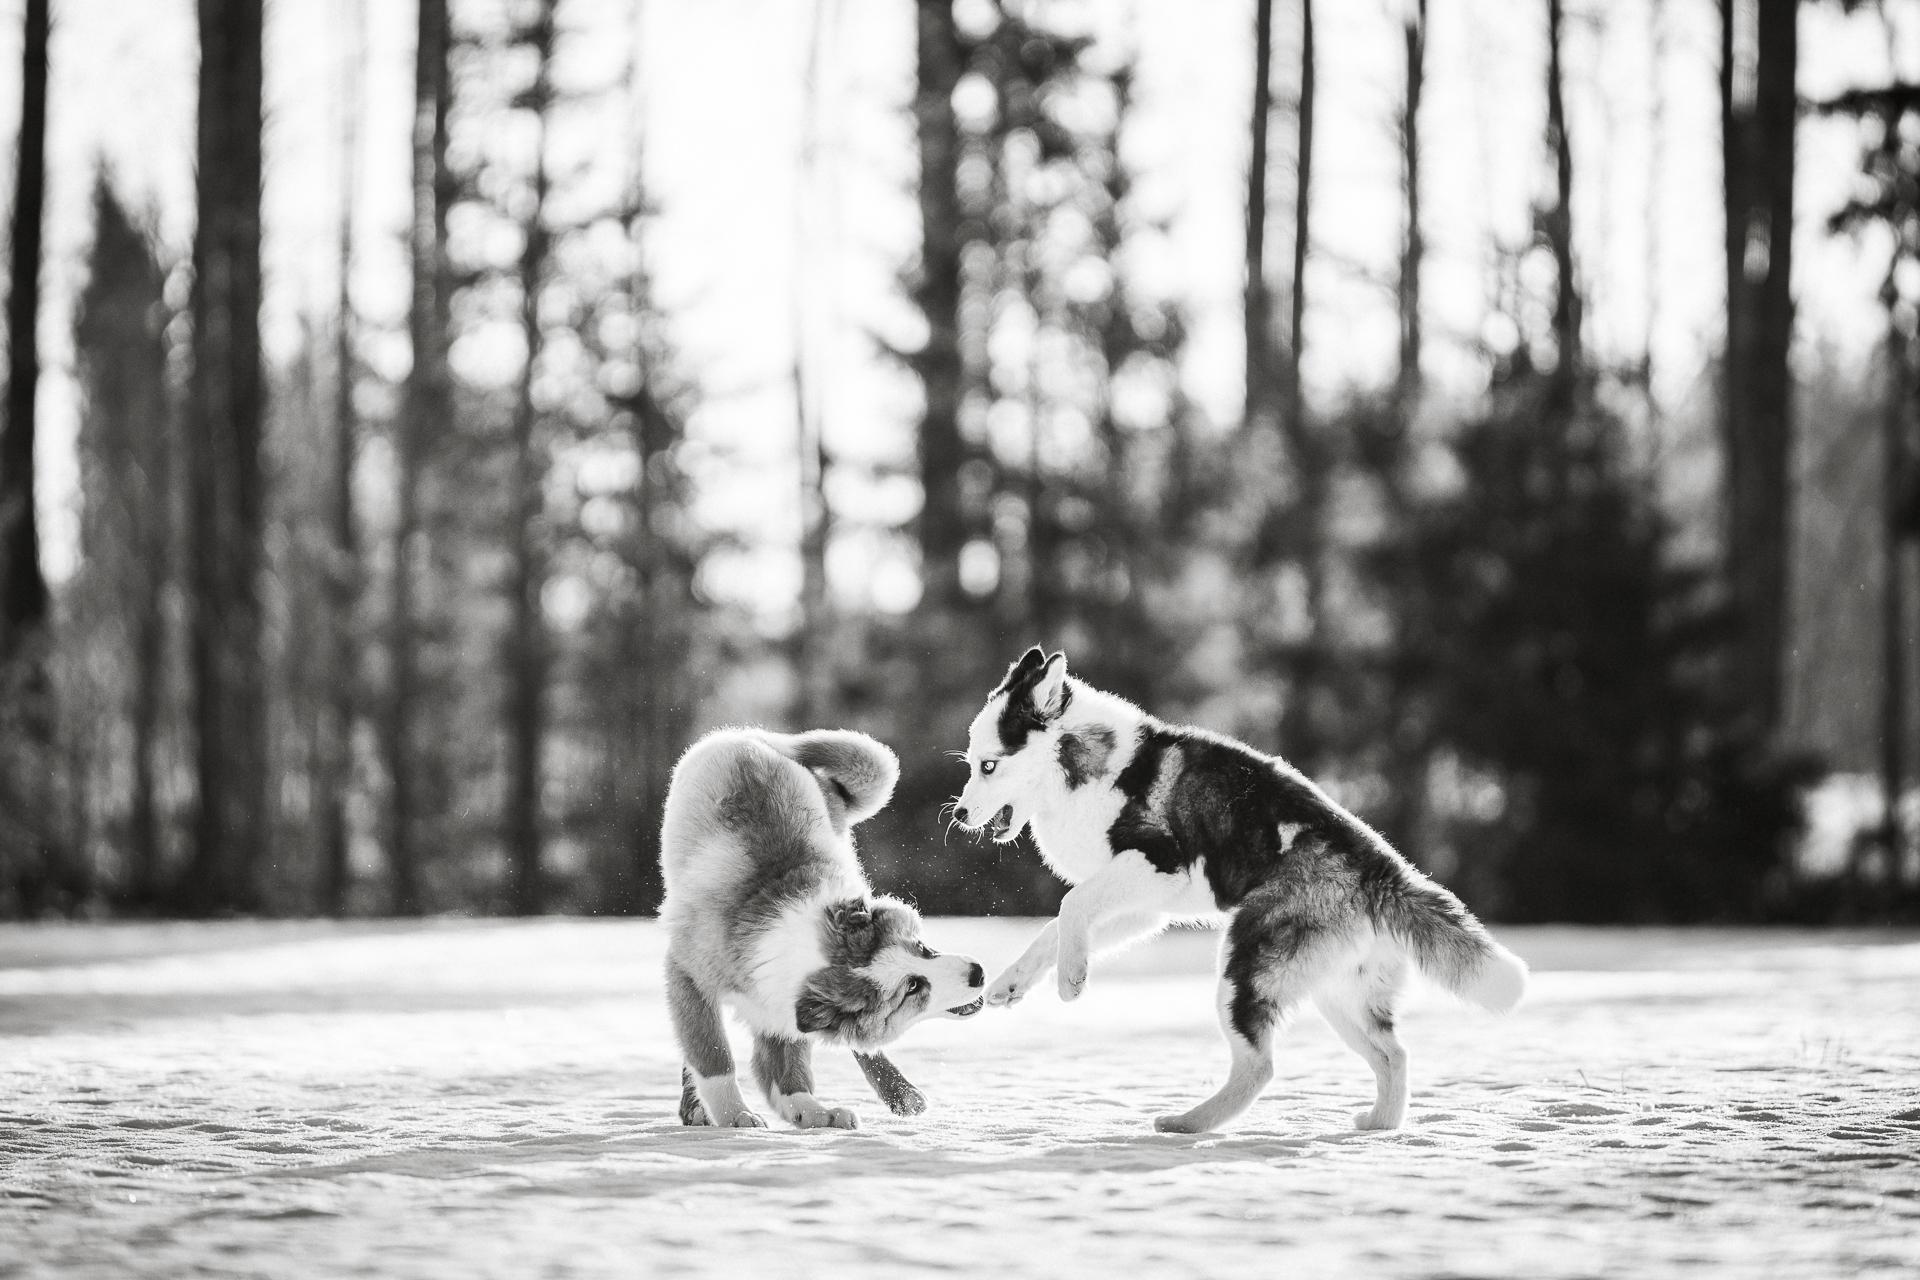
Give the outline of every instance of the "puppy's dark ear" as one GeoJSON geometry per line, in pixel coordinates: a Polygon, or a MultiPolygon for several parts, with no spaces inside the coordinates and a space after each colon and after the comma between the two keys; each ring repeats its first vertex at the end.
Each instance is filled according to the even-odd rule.
{"type": "Polygon", "coordinates": [[[797,1027],[804,1033],[837,1032],[850,1022],[856,1022],[878,1005],[880,997],[879,987],[870,980],[843,968],[829,966],[815,971],[803,985],[796,1002],[795,1014],[797,1027]]]}
{"type": "Polygon", "coordinates": [[[1034,709],[1043,720],[1056,719],[1066,708],[1069,696],[1066,684],[1067,662],[1063,652],[1057,652],[1044,662],[1034,679],[1030,695],[1034,709]]]}
{"type": "Polygon", "coordinates": [[[854,967],[865,965],[871,960],[879,942],[879,927],[872,905],[864,899],[849,899],[829,905],[826,910],[824,942],[828,959],[834,963],[854,967]]]}
{"type": "Polygon", "coordinates": [[[1017,689],[1029,681],[1046,663],[1046,655],[1039,646],[1033,646],[1023,656],[1010,666],[1005,677],[994,693],[1017,689]]]}

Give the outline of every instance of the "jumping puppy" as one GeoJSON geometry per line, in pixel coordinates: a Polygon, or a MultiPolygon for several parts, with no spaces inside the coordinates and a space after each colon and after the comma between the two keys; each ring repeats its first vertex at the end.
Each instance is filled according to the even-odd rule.
{"type": "Polygon", "coordinates": [[[797,1127],[857,1128],[855,1113],[814,1098],[810,1055],[815,1039],[849,1045],[875,1092],[898,1114],[917,1114],[926,1100],[877,1049],[929,1014],[967,1017],[981,1009],[982,967],[965,956],[940,956],[920,941],[920,918],[910,905],[872,893],[855,856],[849,829],[884,806],[897,780],[898,764],[891,750],[868,736],[839,730],[786,735],[756,730],[721,730],[689,748],[674,769],[663,820],[661,863],[667,893],[660,912],[668,931],[666,995],[683,1058],[681,1119],[687,1124],[765,1127],[741,1096],[720,1009],[729,1003],[754,1032],[753,1070],[776,1113],[797,1127]]]}
{"type": "Polygon", "coordinates": [[[1394,1012],[1410,963],[1454,993],[1493,1012],[1508,1012],[1522,996],[1528,968],[1494,940],[1454,895],[1417,871],[1378,835],[1290,765],[1223,736],[1162,723],[1127,702],[1068,677],[1065,657],[1033,648],[1014,664],[969,729],[969,779],[954,809],[957,822],[1008,843],[1029,827],[1046,864],[1072,885],[1056,917],[987,991],[988,1004],[1014,1004],[1055,967],[1061,999],[1075,1000],[1085,986],[1090,953],[1152,934],[1174,920],[1226,920],[1217,1002],[1232,1057],[1229,1079],[1214,1096],[1183,1114],[1157,1117],[1156,1129],[1187,1133],[1216,1130],[1246,1111],[1272,1076],[1272,1040],[1303,1000],[1311,998],[1340,1037],[1372,1066],[1378,1082],[1375,1105],[1355,1118],[1360,1129],[1391,1129],[1403,1123],[1409,1095],[1406,1053],[1394,1031],[1394,1012]]]}

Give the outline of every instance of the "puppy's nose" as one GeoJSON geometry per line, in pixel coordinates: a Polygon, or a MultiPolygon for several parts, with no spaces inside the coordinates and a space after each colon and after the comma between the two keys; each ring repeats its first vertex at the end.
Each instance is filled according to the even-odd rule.
{"type": "Polygon", "coordinates": [[[984,985],[984,971],[981,965],[976,962],[971,965],[969,973],[969,987],[977,988],[984,985]]]}
{"type": "Polygon", "coordinates": [[[968,808],[961,806],[954,809],[954,815],[959,822],[964,823],[968,820],[968,808]]]}

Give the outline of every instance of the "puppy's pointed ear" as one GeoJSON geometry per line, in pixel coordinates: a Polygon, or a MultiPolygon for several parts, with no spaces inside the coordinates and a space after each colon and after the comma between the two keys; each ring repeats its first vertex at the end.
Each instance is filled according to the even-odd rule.
{"type": "Polygon", "coordinates": [[[1055,719],[1065,710],[1068,698],[1067,683],[1067,662],[1063,652],[1057,652],[1045,660],[1035,679],[1030,694],[1035,710],[1043,720],[1055,719]]]}
{"type": "Polygon", "coordinates": [[[829,905],[826,912],[827,935],[825,939],[828,957],[838,963],[862,965],[870,961],[878,943],[877,925],[872,905],[864,899],[849,899],[829,905]]]}
{"type": "Polygon", "coordinates": [[[1038,645],[1032,647],[1009,667],[1005,677],[994,693],[1018,689],[1028,683],[1045,665],[1046,655],[1038,645]]]}

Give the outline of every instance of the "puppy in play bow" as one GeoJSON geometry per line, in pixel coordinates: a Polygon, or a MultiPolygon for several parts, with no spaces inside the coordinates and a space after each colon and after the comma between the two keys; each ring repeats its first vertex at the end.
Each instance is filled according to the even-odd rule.
{"type": "Polygon", "coordinates": [[[816,1099],[810,1058],[816,1041],[849,1046],[871,1086],[895,1114],[918,1114],[927,1103],[879,1048],[927,1016],[970,1017],[982,1008],[983,969],[967,956],[938,954],[922,940],[920,917],[910,905],[872,891],[855,855],[850,828],[885,806],[899,773],[891,750],[863,733],[822,731],[791,735],[738,728],[711,733],[691,747],[674,768],[663,820],[661,863],[667,893],[660,914],[668,932],[665,994],[683,1058],[681,1120],[689,1125],[765,1127],[741,1094],[720,1010],[729,1005],[754,1032],[753,1072],[779,1117],[800,1128],[857,1128],[854,1112],[816,1099]]]}

